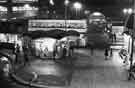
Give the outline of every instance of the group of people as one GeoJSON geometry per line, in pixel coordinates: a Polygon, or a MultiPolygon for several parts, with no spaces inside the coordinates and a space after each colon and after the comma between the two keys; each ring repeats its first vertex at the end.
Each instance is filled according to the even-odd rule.
{"type": "Polygon", "coordinates": [[[27,44],[23,44],[21,47],[19,44],[15,44],[14,51],[13,49],[13,53],[15,56],[15,64],[22,63],[25,65],[27,64],[25,63],[29,63],[29,53],[31,52],[30,49],[29,45],[27,44]]]}
{"type": "MultiPolygon", "coordinates": [[[[111,57],[113,54],[113,49],[110,47],[107,48],[106,47],[104,52],[105,60],[108,60],[110,56],[111,57]]],[[[90,47],[90,51],[91,55],[94,55],[94,48],[92,47],[90,47]]]]}

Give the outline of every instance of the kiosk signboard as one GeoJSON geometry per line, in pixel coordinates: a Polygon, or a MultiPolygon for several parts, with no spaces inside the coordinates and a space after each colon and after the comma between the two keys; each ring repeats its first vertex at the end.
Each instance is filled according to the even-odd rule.
{"type": "Polygon", "coordinates": [[[56,29],[64,30],[68,31],[69,30],[75,30],[79,32],[86,32],[87,28],[86,20],[65,20],[67,21],[63,20],[29,20],[29,22],[28,26],[29,24],[28,31],[45,30],[44,31],[56,29]]]}

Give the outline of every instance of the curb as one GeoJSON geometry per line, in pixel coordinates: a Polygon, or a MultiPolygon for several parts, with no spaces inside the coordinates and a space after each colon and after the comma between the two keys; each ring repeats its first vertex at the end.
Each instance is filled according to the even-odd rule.
{"type": "Polygon", "coordinates": [[[9,74],[11,75],[11,78],[14,78],[12,79],[23,85],[29,86],[32,87],[45,88],[51,88],[49,87],[53,88],[57,88],[58,87],[53,87],[44,85],[36,84],[31,82],[25,81],[19,77],[18,77],[13,73],[9,74]]]}
{"type": "Polygon", "coordinates": [[[10,73],[10,75],[11,79],[15,81],[17,83],[21,85],[32,87],[39,88],[64,88],[70,85],[68,83],[64,86],[50,86],[38,84],[26,81],[17,76],[13,73],[10,73]]]}
{"type": "Polygon", "coordinates": [[[40,88],[63,88],[60,86],[58,86],[54,87],[56,86],[51,86],[43,85],[35,83],[32,83],[32,81],[26,81],[19,77],[14,73],[14,67],[12,63],[13,63],[12,58],[8,53],[6,53],[0,52],[0,55],[2,55],[8,58],[10,63],[12,66],[13,67],[11,73],[10,71],[9,76],[11,79],[12,80],[19,84],[26,86],[40,88]]]}

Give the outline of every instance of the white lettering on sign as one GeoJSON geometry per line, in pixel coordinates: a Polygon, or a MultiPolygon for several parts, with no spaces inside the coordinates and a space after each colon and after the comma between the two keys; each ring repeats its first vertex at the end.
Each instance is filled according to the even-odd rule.
{"type": "Polygon", "coordinates": [[[65,26],[66,28],[66,30],[76,30],[80,32],[86,32],[87,27],[86,20],[65,20],[67,21],[63,20],[30,20],[28,26],[29,24],[29,29],[27,30],[32,31],[39,30],[43,30],[47,31],[45,30],[58,29],[65,30],[65,26]]]}
{"type": "Polygon", "coordinates": [[[38,0],[12,0],[13,3],[19,3],[32,2],[38,2],[38,0]]]}

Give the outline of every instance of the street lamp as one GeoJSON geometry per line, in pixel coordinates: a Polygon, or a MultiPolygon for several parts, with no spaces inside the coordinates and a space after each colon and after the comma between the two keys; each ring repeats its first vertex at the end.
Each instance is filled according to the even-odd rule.
{"type": "Polygon", "coordinates": [[[82,4],[80,2],[76,2],[73,4],[73,8],[75,8],[76,12],[76,17],[77,15],[77,11],[80,11],[82,8],[82,4]]]}
{"type": "Polygon", "coordinates": [[[79,2],[75,2],[73,5],[75,9],[80,10],[82,8],[82,4],[79,2]]]}
{"type": "Polygon", "coordinates": [[[123,12],[124,14],[128,12],[129,11],[125,8],[124,7],[123,12]]]}
{"type": "Polygon", "coordinates": [[[129,8],[128,10],[128,14],[132,14],[133,12],[132,8],[129,8]]]}
{"type": "Polygon", "coordinates": [[[67,17],[67,9],[69,2],[69,0],[65,0],[64,2],[65,8],[65,31],[67,31],[66,24],[67,26],[67,21],[66,23],[67,17]]]}
{"type": "Polygon", "coordinates": [[[49,5],[50,3],[49,7],[50,6],[49,10],[50,8],[50,13],[49,17],[53,18],[54,16],[54,12],[53,14],[54,10],[55,6],[54,8],[55,4],[53,0],[49,0],[49,5]]]}
{"type": "Polygon", "coordinates": [[[123,10],[124,15],[125,14],[132,14],[133,11],[132,8],[127,8],[129,9],[125,8],[123,10]]]}
{"type": "Polygon", "coordinates": [[[69,3],[69,0],[65,0],[64,3],[66,7],[69,3]]]}

